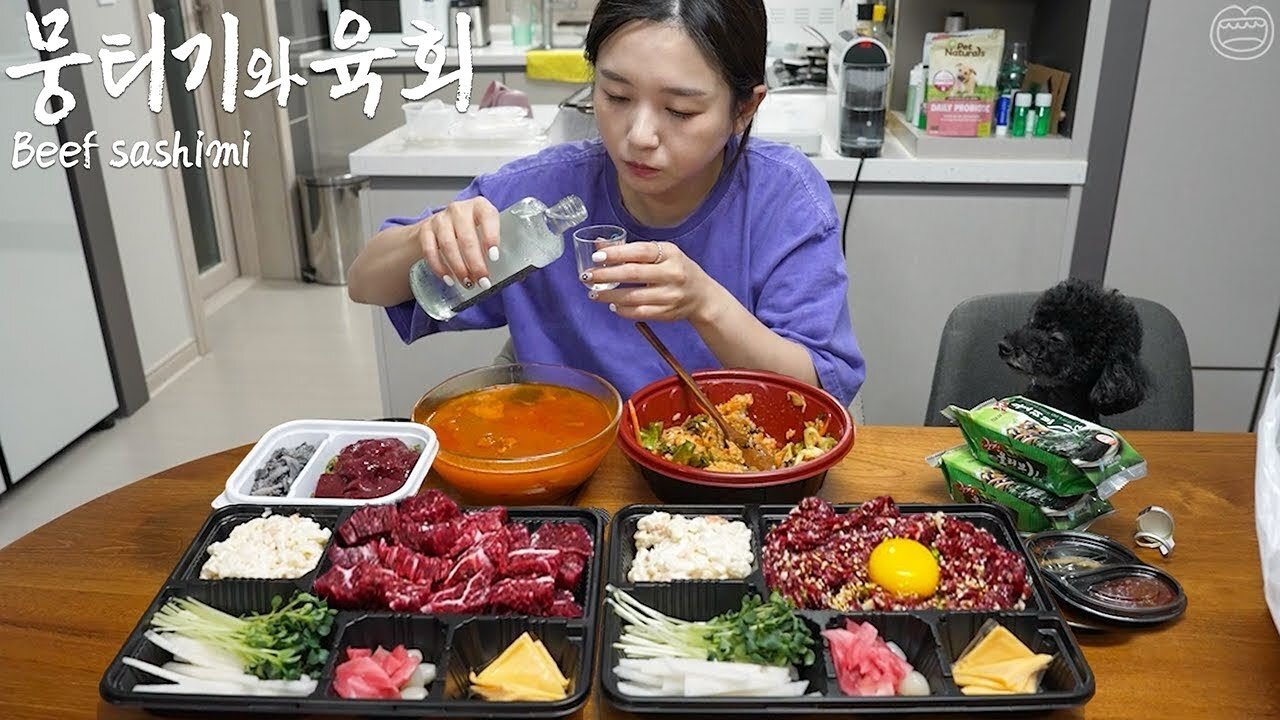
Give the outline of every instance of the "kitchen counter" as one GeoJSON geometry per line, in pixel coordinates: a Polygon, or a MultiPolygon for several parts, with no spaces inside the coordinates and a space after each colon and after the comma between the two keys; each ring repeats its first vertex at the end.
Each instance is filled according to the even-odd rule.
{"type": "MultiPolygon", "coordinates": [[[[863,160],[841,156],[836,150],[828,120],[814,119],[823,124],[821,151],[809,158],[829,183],[853,182],[896,183],[1075,186],[1084,184],[1087,168],[1085,160],[1004,157],[976,158],[915,157],[892,132],[886,132],[885,144],[881,157],[863,160]],[[865,164],[859,177],[859,165],[865,164]]],[[[551,139],[539,142],[466,144],[452,143],[419,144],[408,141],[403,126],[351,153],[350,161],[352,172],[375,177],[471,177],[496,170],[505,163],[546,147],[551,139]]],[[[778,126],[777,116],[794,114],[799,103],[834,102],[832,94],[823,99],[806,94],[779,94],[768,98],[758,114],[759,136],[770,137],[769,128],[778,126]]],[[[559,108],[553,105],[534,105],[534,119],[545,127],[550,127],[559,108]]]]}

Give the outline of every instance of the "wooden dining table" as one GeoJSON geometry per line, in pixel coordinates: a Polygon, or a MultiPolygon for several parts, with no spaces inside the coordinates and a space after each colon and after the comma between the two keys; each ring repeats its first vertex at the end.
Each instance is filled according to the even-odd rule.
{"type": "MultiPolygon", "coordinates": [[[[1096,694],[1085,706],[1048,715],[1057,718],[1280,718],[1280,637],[1265,604],[1254,520],[1254,434],[1131,432],[1125,436],[1149,460],[1149,473],[1112,498],[1117,511],[1090,528],[1134,548],[1143,560],[1173,573],[1190,597],[1186,613],[1176,621],[1152,629],[1076,634],[1096,678],[1096,694]],[[1132,543],[1135,516],[1153,503],[1167,509],[1176,520],[1176,548],[1168,558],[1132,543]]],[[[81,506],[0,551],[0,720],[63,720],[147,717],[141,710],[110,705],[99,697],[101,676],[211,511],[210,503],[248,450],[246,446],[201,458],[138,481],[81,506]]],[[[955,428],[860,427],[853,451],[830,472],[820,495],[834,502],[856,502],[887,493],[900,502],[945,502],[948,498],[939,471],[924,462],[927,455],[961,442],[955,428]]],[[[636,470],[616,447],[572,502],[613,512],[628,504],[658,502],[636,470]]],[[[594,690],[580,718],[619,718],[628,716],[609,707],[594,690]]]]}

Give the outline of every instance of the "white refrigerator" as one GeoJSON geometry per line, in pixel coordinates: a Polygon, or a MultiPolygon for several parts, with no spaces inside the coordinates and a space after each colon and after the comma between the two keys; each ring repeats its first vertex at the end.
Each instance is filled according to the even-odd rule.
{"type": "MultiPolygon", "coordinates": [[[[33,104],[42,80],[39,74],[15,81],[0,73],[0,138],[7,151],[0,165],[0,474],[4,475],[0,491],[10,488],[47,460],[117,410],[117,397],[69,178],[64,168],[11,167],[15,132],[31,132],[33,143],[60,141],[56,129],[39,124],[33,117],[33,104]]],[[[26,44],[25,32],[12,30],[24,27],[25,2],[0,2],[0,69],[39,60],[38,54],[26,44]]]]}

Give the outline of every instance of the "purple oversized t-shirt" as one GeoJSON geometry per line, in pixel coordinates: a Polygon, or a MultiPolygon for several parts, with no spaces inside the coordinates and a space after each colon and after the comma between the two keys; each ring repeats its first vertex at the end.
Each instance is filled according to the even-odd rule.
{"type": "MultiPolygon", "coordinates": [[[[666,241],[676,245],[774,332],[809,349],[822,387],[848,406],[863,383],[866,368],[852,329],[847,300],[848,282],[841,246],[841,229],[827,183],[805,156],[788,146],[752,139],[732,173],[723,173],[699,209],[677,226],[656,229],[637,223],[623,207],[614,168],[600,140],[557,145],[476,178],[457,198],[484,196],[500,210],[529,195],[551,206],[569,194],[579,195],[589,212],[585,224],[614,224],[627,228],[629,241],[666,241]]],[[[610,312],[607,305],[590,300],[579,278],[571,246],[559,259],[485,302],[470,307],[445,324],[431,318],[412,300],[386,309],[391,322],[406,343],[436,332],[508,326],[519,361],[566,365],[598,374],[613,383],[625,399],[643,386],[673,373],[628,320],[610,312]]],[[[689,322],[649,323],[683,365],[692,370],[722,367],[689,322]]],[[[414,223],[440,208],[429,208],[421,217],[389,219],[383,226],[414,223]]]]}

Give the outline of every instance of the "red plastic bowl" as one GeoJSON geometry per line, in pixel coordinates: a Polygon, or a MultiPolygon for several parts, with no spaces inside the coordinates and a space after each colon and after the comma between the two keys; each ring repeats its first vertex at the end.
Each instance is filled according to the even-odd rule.
{"type": "Polygon", "coordinates": [[[642,426],[658,420],[668,425],[677,413],[684,417],[703,412],[677,377],[673,375],[638,390],[629,401],[635,411],[634,421],[629,408],[624,410],[617,438],[625,455],[637,465],[657,496],[668,503],[791,503],[816,493],[825,480],[827,471],[845,457],[855,442],[855,429],[849,413],[834,397],[822,390],[789,377],[763,371],[745,370],[715,370],[692,373],[698,385],[713,403],[720,404],[737,394],[751,393],[754,401],[749,413],[756,425],[783,443],[789,430],[802,431],[805,422],[825,413],[831,418],[827,433],[837,439],[837,445],[821,457],[793,467],[763,472],[739,473],[719,473],[673,463],[647,450],[639,444],[635,420],[642,426]],[[804,408],[797,407],[787,395],[790,390],[805,399],[804,408]]]}

